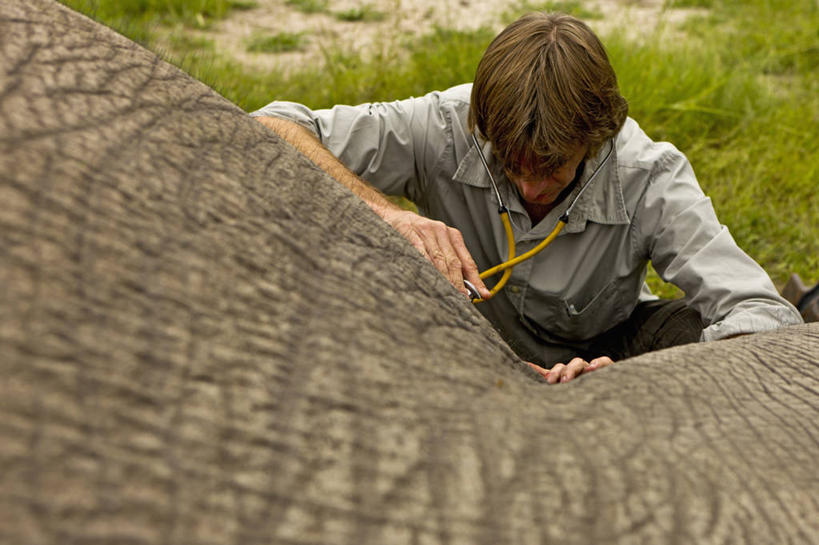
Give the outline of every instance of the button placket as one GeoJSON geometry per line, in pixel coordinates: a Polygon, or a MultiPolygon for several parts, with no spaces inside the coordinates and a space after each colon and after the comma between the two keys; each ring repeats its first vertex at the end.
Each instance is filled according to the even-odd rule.
{"type": "MultiPolygon", "coordinates": [[[[531,275],[533,266],[533,260],[528,260],[521,263],[514,268],[510,280],[510,286],[508,286],[510,300],[519,314],[523,314],[524,303],[529,279],[531,275]]],[[[523,253],[531,248],[532,244],[525,244],[519,253],[523,253]]]]}

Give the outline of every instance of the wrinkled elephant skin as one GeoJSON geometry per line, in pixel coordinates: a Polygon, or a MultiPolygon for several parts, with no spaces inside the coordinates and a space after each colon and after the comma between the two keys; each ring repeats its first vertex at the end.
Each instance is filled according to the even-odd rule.
{"type": "Polygon", "coordinates": [[[310,544],[631,544],[816,543],[819,538],[819,330],[814,324],[722,342],[680,347],[620,363],[566,385],[545,386],[520,362],[486,322],[437,272],[361,203],[259,124],[217,94],[119,35],[48,0],[3,0],[0,11],[0,542],[19,545],[51,543],[310,544]]]}

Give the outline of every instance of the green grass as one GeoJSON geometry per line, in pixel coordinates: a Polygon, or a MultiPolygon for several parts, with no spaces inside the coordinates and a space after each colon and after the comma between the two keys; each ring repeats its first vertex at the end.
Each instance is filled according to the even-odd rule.
{"type": "Polygon", "coordinates": [[[792,270],[813,283],[819,279],[819,201],[814,194],[819,178],[819,153],[814,143],[819,136],[819,57],[816,44],[819,37],[819,8],[812,2],[714,2],[713,13],[690,24],[698,28],[700,38],[662,49],[650,42],[638,47],[623,40],[613,39],[606,41],[633,114],[652,137],[670,140],[687,153],[706,192],[711,196],[721,221],[729,226],[735,238],[781,285],[792,270]]]}
{"type": "Polygon", "coordinates": [[[503,13],[502,18],[506,23],[510,23],[526,13],[538,11],[545,12],[560,12],[572,15],[585,20],[598,19],[603,18],[601,13],[584,7],[584,3],[578,0],[559,0],[541,1],[519,0],[503,13]]]}
{"type": "Polygon", "coordinates": [[[302,50],[306,44],[306,39],[304,33],[280,32],[272,35],[258,34],[253,36],[249,41],[246,49],[251,52],[275,53],[302,50]]]}
{"type": "Polygon", "coordinates": [[[181,23],[188,26],[200,28],[208,28],[212,22],[224,18],[233,10],[249,9],[255,7],[255,2],[247,0],[59,0],[64,4],[76,10],[84,13],[115,28],[125,30],[127,35],[144,44],[149,39],[152,27],[160,24],[181,23]]]}
{"type": "Polygon", "coordinates": [[[371,22],[380,21],[384,19],[386,15],[371,5],[368,4],[363,6],[341,11],[337,11],[333,13],[335,18],[342,21],[353,22],[371,22]]]}
{"type": "Polygon", "coordinates": [[[714,7],[714,0],[668,0],[665,5],[666,7],[677,8],[710,8],[714,7]]]}
{"type": "MultiPolygon", "coordinates": [[[[689,156],[703,188],[710,195],[721,221],[728,226],[741,247],[764,266],[778,284],[783,284],[789,272],[798,272],[807,283],[819,280],[819,199],[815,195],[819,182],[819,37],[819,7],[814,0],[674,0],[674,5],[710,6],[707,14],[691,19],[685,27],[691,39],[662,39],[659,33],[636,42],[627,38],[626,29],[612,29],[603,37],[633,116],[653,139],[671,141],[689,156]]],[[[300,67],[287,74],[246,69],[206,43],[197,55],[184,46],[167,54],[169,58],[246,110],[253,110],[274,99],[293,100],[316,107],[401,98],[471,80],[478,60],[494,34],[489,30],[463,32],[432,28],[426,36],[408,40],[389,37],[367,57],[326,48],[323,60],[315,66],[300,67]]],[[[151,43],[154,28],[181,19],[165,9],[128,16],[143,26],[120,26],[125,32],[151,43]]],[[[676,291],[651,275],[651,286],[666,296],[676,291]]],[[[121,13],[113,13],[115,27],[124,20],[121,13]]],[[[535,6],[524,2],[516,7],[535,6]]]]}
{"type": "Polygon", "coordinates": [[[312,14],[313,13],[322,13],[328,11],[328,0],[286,0],[286,4],[291,6],[304,13],[312,14]]]}
{"type": "Polygon", "coordinates": [[[216,50],[216,46],[213,40],[183,32],[182,30],[177,28],[175,31],[169,33],[167,37],[167,42],[170,49],[177,55],[201,55],[206,53],[213,54],[216,50]]]}

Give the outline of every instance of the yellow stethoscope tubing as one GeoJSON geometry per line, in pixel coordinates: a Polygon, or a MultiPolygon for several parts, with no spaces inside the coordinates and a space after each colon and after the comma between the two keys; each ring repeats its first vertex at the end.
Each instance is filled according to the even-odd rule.
{"type": "Polygon", "coordinates": [[[480,273],[480,278],[483,279],[493,276],[503,271],[504,273],[501,278],[491,290],[488,298],[477,298],[471,300],[476,304],[484,301],[492,297],[503,288],[511,275],[512,271],[512,266],[505,266],[515,258],[515,242],[508,210],[504,209],[500,214],[507,240],[508,252],[507,261],[480,273]]]}
{"type": "Polygon", "coordinates": [[[515,244],[508,211],[501,212],[501,218],[506,234],[508,247],[509,249],[507,260],[500,264],[484,271],[479,274],[480,279],[484,279],[493,276],[501,272],[505,273],[491,290],[488,298],[476,298],[471,301],[476,304],[483,302],[492,297],[503,288],[511,275],[513,267],[520,263],[533,257],[547,247],[559,234],[567,223],[561,218],[551,233],[533,249],[518,256],[515,256],[515,244]]]}
{"type": "MultiPolygon", "coordinates": [[[[558,235],[566,224],[561,219],[550,234],[533,249],[525,253],[518,256],[514,256],[514,241],[511,243],[510,254],[506,261],[479,274],[480,278],[483,279],[497,274],[502,271],[508,271],[518,264],[533,257],[548,246],[558,235]]],[[[507,234],[507,240],[513,239],[510,228],[507,234]]],[[[508,217],[504,219],[505,225],[509,223],[508,217]]],[[[507,212],[504,216],[509,216],[507,212]]]]}
{"type": "Polygon", "coordinates": [[[496,275],[503,271],[503,276],[490,291],[490,296],[486,298],[476,298],[472,299],[473,304],[481,303],[492,297],[502,289],[511,275],[512,268],[518,264],[533,257],[550,245],[568,223],[569,215],[581,196],[594,180],[602,168],[608,161],[614,149],[614,143],[612,142],[606,156],[589,178],[587,182],[564,213],[559,219],[557,225],[547,237],[533,249],[519,256],[515,257],[515,242],[508,210],[503,202],[496,183],[480,146],[474,132],[471,137],[485,170],[488,175],[500,206],[499,211],[507,239],[508,253],[507,261],[480,273],[479,278],[484,279],[496,275]]]}

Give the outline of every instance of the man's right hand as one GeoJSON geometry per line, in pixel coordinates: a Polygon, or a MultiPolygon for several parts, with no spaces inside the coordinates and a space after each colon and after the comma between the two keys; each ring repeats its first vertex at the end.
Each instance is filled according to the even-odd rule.
{"type": "Polygon", "coordinates": [[[477,266],[468,251],[459,230],[448,226],[442,222],[429,219],[410,211],[400,209],[384,210],[381,217],[403,236],[447,278],[455,288],[468,296],[469,292],[464,286],[463,280],[471,282],[478,290],[481,296],[486,299],[490,296],[490,292],[480,278],[477,266]]]}

